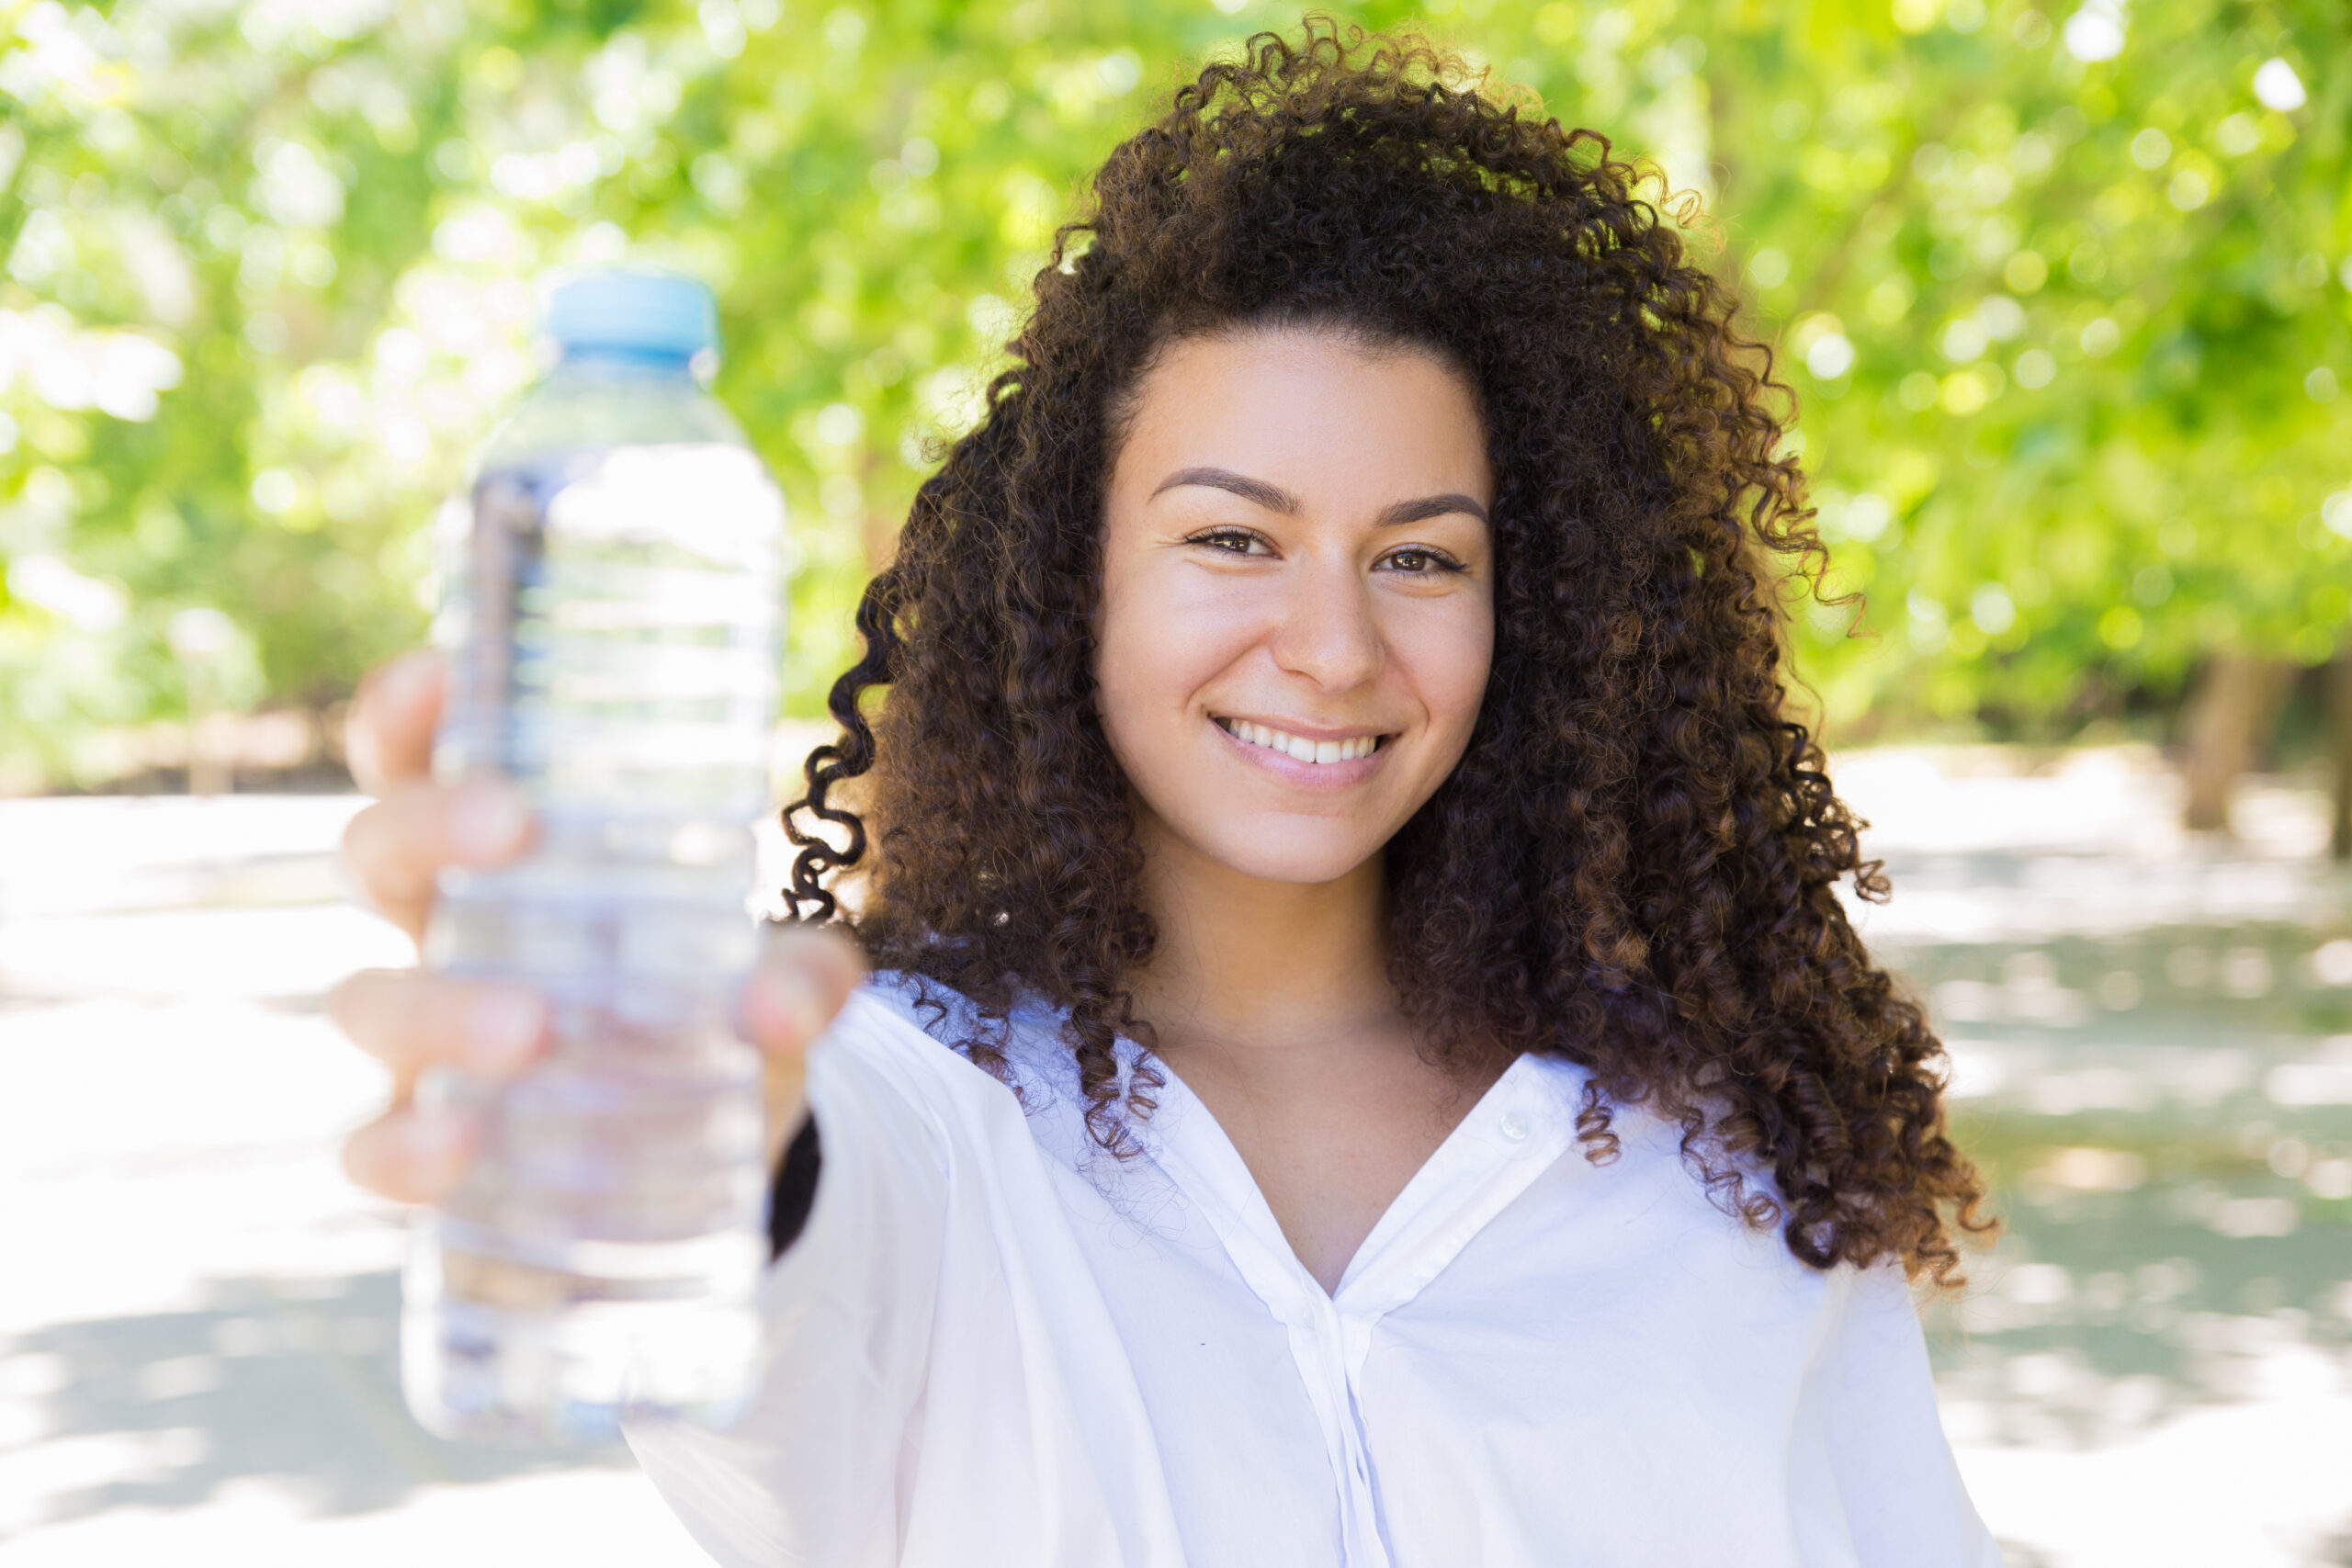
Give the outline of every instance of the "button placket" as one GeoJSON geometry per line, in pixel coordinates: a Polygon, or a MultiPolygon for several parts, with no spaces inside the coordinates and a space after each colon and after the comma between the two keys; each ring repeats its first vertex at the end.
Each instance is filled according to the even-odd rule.
{"type": "Polygon", "coordinates": [[[1351,1353],[1360,1322],[1341,1311],[1317,1290],[1306,1321],[1294,1330],[1294,1350],[1322,1421],[1342,1516],[1342,1544],[1347,1568],[1389,1568],[1385,1541],[1380,1537],[1371,1483],[1369,1459],[1359,1423],[1353,1374],[1359,1359],[1351,1353]]]}

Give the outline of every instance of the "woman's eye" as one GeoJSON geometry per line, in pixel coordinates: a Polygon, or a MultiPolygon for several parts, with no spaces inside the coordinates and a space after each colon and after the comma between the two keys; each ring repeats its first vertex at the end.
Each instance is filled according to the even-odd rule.
{"type": "Polygon", "coordinates": [[[1236,555],[1261,553],[1264,543],[1258,536],[1238,530],[1221,530],[1193,536],[1189,542],[1236,555]]]}
{"type": "Polygon", "coordinates": [[[1386,558],[1386,562],[1392,569],[1413,574],[1459,571],[1463,568],[1452,559],[1433,550],[1408,548],[1394,552],[1386,558]]]}

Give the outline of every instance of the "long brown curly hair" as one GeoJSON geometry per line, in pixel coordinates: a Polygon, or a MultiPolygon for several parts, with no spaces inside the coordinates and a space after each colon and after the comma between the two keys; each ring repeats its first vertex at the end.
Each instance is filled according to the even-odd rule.
{"type": "Polygon", "coordinates": [[[956,1048],[1002,1077],[1009,1013],[1029,998],[1058,1008],[1096,1141],[1123,1153],[1159,1077],[1119,1067],[1118,1037],[1150,1043],[1126,983],[1155,948],[1125,783],[1095,714],[1091,661],[1105,487],[1136,384],[1159,350],[1188,334],[1302,320],[1426,348],[1476,383],[1494,472],[1497,643],[1480,716],[1459,767],[1389,844],[1391,975],[1409,1020],[1441,1059],[1550,1052],[1591,1070],[1579,1131],[1592,1157],[1614,1153],[1610,1106],[1644,1103],[1671,1120],[1716,1199],[1817,1268],[1891,1258],[1941,1284],[1958,1282],[1952,1229],[1985,1231],[1980,1178],[1945,1134],[1939,1043],[1849,925],[1834,885],[1887,896],[1810,733],[1784,705],[1784,582],[1817,577],[1822,556],[1796,464],[1778,452],[1792,399],[1734,322],[1736,306],[1645,194],[1656,187],[1601,137],[1487,97],[1442,50],[1313,19],[1297,44],[1266,32],[1179,90],[1167,115],[1115,149],[1094,179],[1091,214],[1064,226],[980,424],[948,448],[857,610],[865,651],[830,693],[843,739],[808,757],[806,796],[787,808],[796,917],[848,922],[879,965],[949,987],[972,1003],[956,1048]],[[826,884],[852,866],[863,882],[854,919],[826,884]]]}

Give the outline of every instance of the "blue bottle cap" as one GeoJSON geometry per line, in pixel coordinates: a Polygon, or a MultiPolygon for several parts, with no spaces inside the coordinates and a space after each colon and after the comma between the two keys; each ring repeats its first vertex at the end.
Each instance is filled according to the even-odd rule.
{"type": "Polygon", "coordinates": [[[565,352],[584,348],[685,358],[717,346],[716,304],[710,289],[699,280],[683,274],[636,270],[604,270],[572,275],[555,285],[547,297],[543,328],[565,352]]]}

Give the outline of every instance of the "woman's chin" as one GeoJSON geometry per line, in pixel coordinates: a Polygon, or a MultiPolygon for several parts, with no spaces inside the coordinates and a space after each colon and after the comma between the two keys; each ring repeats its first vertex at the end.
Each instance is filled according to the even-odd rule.
{"type": "Polygon", "coordinates": [[[1194,852],[1240,877],[1274,884],[1317,885],[1340,882],[1380,853],[1387,835],[1369,832],[1340,833],[1305,829],[1297,818],[1285,818],[1238,829],[1228,823],[1215,834],[1190,841],[1194,852]]]}

